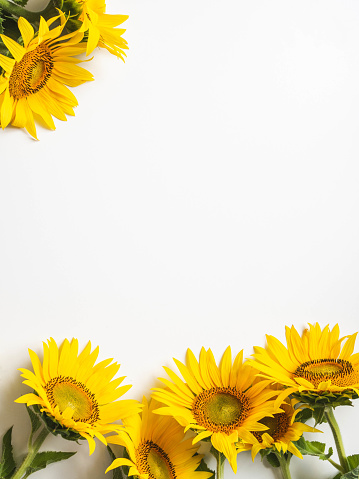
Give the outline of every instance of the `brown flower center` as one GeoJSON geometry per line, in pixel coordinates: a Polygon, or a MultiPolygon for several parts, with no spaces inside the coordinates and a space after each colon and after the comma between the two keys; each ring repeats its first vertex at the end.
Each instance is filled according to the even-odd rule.
{"type": "Polygon", "coordinates": [[[249,398],[242,392],[230,387],[224,388],[217,387],[205,390],[195,397],[192,407],[192,412],[198,424],[213,432],[222,432],[229,434],[240,425],[247,416],[250,409],[250,405],[249,398]]]}
{"type": "Polygon", "coordinates": [[[41,44],[33,50],[26,53],[20,61],[15,63],[9,79],[9,91],[11,96],[16,100],[23,98],[35,93],[45,86],[49,78],[50,78],[53,67],[53,58],[50,48],[45,44],[41,44]]]}
{"type": "Polygon", "coordinates": [[[358,371],[355,371],[352,364],[348,361],[340,359],[318,359],[303,363],[298,367],[294,373],[294,378],[297,377],[303,378],[309,381],[316,387],[322,382],[330,380],[332,384],[341,387],[349,387],[359,382],[359,375],[358,371]]]}
{"type": "Polygon", "coordinates": [[[59,376],[50,380],[45,387],[47,397],[52,407],[58,406],[60,412],[62,413],[66,410],[70,409],[72,412],[72,420],[83,422],[90,424],[95,423],[99,418],[99,407],[94,395],[89,390],[85,385],[70,377],[59,376]]]}
{"type": "Polygon", "coordinates": [[[259,442],[262,442],[262,435],[265,433],[269,434],[275,442],[283,438],[289,427],[290,423],[289,417],[284,413],[273,414],[275,415],[272,417],[266,417],[260,420],[259,422],[264,425],[268,427],[268,430],[262,431],[257,431],[251,433],[257,438],[259,442]]]}
{"type": "Polygon", "coordinates": [[[167,454],[163,450],[160,446],[150,440],[142,442],[136,450],[136,462],[138,470],[141,474],[148,474],[150,479],[177,479],[175,469],[167,454]]]}

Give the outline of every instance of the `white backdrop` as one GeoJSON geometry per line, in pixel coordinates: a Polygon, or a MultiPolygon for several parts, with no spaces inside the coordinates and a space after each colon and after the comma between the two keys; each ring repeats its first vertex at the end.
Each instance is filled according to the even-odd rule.
{"type": "MultiPolygon", "coordinates": [[[[18,456],[25,452],[28,430],[25,408],[12,401],[27,391],[16,369],[30,366],[27,347],[41,353],[42,341],[52,336],[59,342],[71,336],[100,345],[101,358],[113,357],[122,364],[120,372],[133,387],[125,397],[141,399],[163,374],[162,365],[173,366],[172,357],[183,360],[188,346],[198,355],[201,345],[212,348],[218,360],[228,344],[250,356],[253,345],[264,345],[266,332],[284,340],[284,326],[293,324],[301,331],[307,322],[340,323],[342,335],[357,332],[359,308],[358,288],[359,124],[359,3],[353,0],[256,0],[181,0],[107,0],[107,12],[130,14],[125,37],[131,45],[125,65],[105,51],[96,51],[94,60],[85,65],[94,75],[96,80],[73,90],[79,102],[75,117],[66,122],[56,121],[55,133],[38,127],[39,143],[23,131],[10,127],[0,134],[0,309],[2,333],[0,355],[1,433],[14,423],[14,441],[18,456]]],[[[102,446],[89,459],[87,444],[80,446],[49,438],[47,448],[79,451],[75,457],[36,474],[39,479],[106,478],[104,471],[109,462],[102,446]]],[[[331,479],[335,474],[333,467],[312,457],[293,461],[294,478],[331,479]]],[[[356,430],[359,424],[359,406],[337,410],[348,454],[358,453],[356,430]]],[[[238,477],[275,478],[275,473],[257,460],[253,466],[248,454],[240,454],[238,477]]],[[[331,442],[326,425],[321,439],[331,442]]],[[[33,9],[42,5],[39,0],[32,0],[33,9]]],[[[228,467],[226,479],[235,477],[228,467]]]]}

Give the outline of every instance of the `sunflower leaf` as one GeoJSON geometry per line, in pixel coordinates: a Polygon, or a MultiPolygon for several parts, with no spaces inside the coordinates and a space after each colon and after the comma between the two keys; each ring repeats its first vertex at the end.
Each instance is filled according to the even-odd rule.
{"type": "Polygon", "coordinates": [[[10,477],[16,468],[16,466],[13,455],[12,449],[12,427],[4,434],[2,444],[2,452],[0,466],[0,479],[6,479],[10,477]]]}
{"type": "Polygon", "coordinates": [[[318,457],[321,460],[327,460],[331,457],[333,453],[333,449],[330,447],[327,454],[325,454],[325,450],[326,444],[316,441],[306,441],[302,436],[295,444],[299,451],[304,455],[310,455],[318,457]]]}
{"type": "Polygon", "coordinates": [[[355,454],[347,457],[349,464],[350,468],[353,469],[359,466],[359,454],[355,454]]]}
{"type": "Polygon", "coordinates": [[[72,452],[50,451],[44,451],[46,452],[41,452],[37,454],[33,460],[30,465],[26,470],[24,478],[28,477],[31,474],[39,470],[46,468],[49,464],[61,461],[69,458],[73,456],[77,452],[72,452]]]}
{"type": "Polygon", "coordinates": [[[353,469],[340,477],[340,479],[358,479],[359,477],[359,466],[358,466],[353,469]]]}
{"type": "MultiPolygon", "coordinates": [[[[126,479],[128,476],[123,473],[122,467],[118,467],[114,469],[113,470],[113,479],[126,479]]],[[[107,446],[107,449],[111,459],[113,462],[116,458],[116,457],[112,450],[110,446],[107,446]]]]}

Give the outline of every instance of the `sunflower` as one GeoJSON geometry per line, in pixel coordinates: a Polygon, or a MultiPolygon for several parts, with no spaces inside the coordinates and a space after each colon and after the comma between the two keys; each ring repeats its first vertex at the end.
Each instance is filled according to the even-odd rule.
{"type": "Polygon", "coordinates": [[[86,54],[88,55],[98,46],[106,49],[110,52],[123,60],[125,55],[124,50],[128,49],[127,42],[122,36],[126,30],[115,28],[128,19],[128,15],[111,15],[105,13],[106,5],[104,0],[76,0],[82,7],[82,12],[78,18],[83,24],[80,30],[84,32],[88,31],[87,49],[86,54]]]}
{"type": "Polygon", "coordinates": [[[301,338],[294,327],[286,327],[287,348],[277,339],[272,336],[267,336],[267,348],[255,347],[254,360],[250,360],[251,365],[261,372],[261,376],[282,385],[288,388],[278,397],[279,401],[291,394],[306,402],[320,404],[343,400],[359,397],[359,353],[353,354],[354,345],[357,333],[339,339],[339,326],[335,325],[331,332],[328,325],[321,330],[318,322],[304,331],[301,338]]]}
{"type": "Polygon", "coordinates": [[[293,399],[291,400],[286,399],[281,405],[282,412],[275,414],[271,417],[264,418],[259,422],[268,427],[269,430],[253,432],[256,441],[250,444],[244,442],[238,446],[238,451],[251,450],[251,454],[253,460],[260,450],[271,449],[284,454],[288,452],[302,459],[302,455],[293,442],[298,440],[304,432],[322,432],[301,422],[295,422],[296,415],[301,411],[300,407],[295,409],[295,405],[299,402],[293,399]]]}
{"type": "Polygon", "coordinates": [[[81,61],[72,57],[84,52],[86,47],[79,43],[83,37],[83,33],[75,32],[66,35],[60,36],[66,23],[65,17],[62,12],[58,17],[45,21],[41,16],[38,35],[36,36],[33,28],[27,20],[21,17],[18,21],[18,25],[23,41],[24,47],[5,35],[0,36],[13,58],[8,57],[0,54],[0,65],[4,70],[4,75],[0,77],[0,122],[3,129],[10,124],[17,127],[24,128],[37,140],[34,117],[38,114],[49,129],[56,129],[51,115],[61,120],[66,120],[66,114],[74,115],[73,107],[78,104],[73,94],[65,85],[73,87],[94,79],[92,74],[77,65],[81,61]],[[60,18],[60,25],[50,30],[49,27],[60,18]]]}
{"type": "Polygon", "coordinates": [[[33,393],[26,394],[17,399],[17,403],[24,403],[28,406],[36,405],[42,413],[46,424],[51,426],[52,432],[59,427],[66,433],[70,430],[76,437],[87,439],[91,455],[95,448],[94,436],[106,445],[104,434],[118,430],[121,426],[112,422],[137,413],[141,408],[141,404],[134,400],[116,400],[130,389],[130,385],[118,387],[125,377],[113,379],[120,366],[116,363],[110,364],[113,359],[107,359],[95,365],[99,351],[98,347],[91,352],[91,345],[90,341],[79,355],[78,353],[78,340],[73,338],[70,343],[66,338],[59,349],[55,341],[51,338],[47,343],[43,343],[43,360],[42,364],[36,353],[30,350],[29,352],[34,372],[26,369],[19,369],[25,379],[24,383],[33,389],[33,393]]]}
{"type": "Polygon", "coordinates": [[[153,414],[153,409],[159,405],[152,399],[149,404],[144,397],[142,417],[138,414],[130,418],[124,419],[125,430],[118,431],[116,435],[107,438],[108,443],[124,446],[130,459],[122,458],[115,459],[105,472],[121,466],[130,466],[129,476],[134,475],[142,479],[207,479],[213,476],[211,472],[196,471],[203,456],[197,453],[198,446],[192,446],[192,439],[184,439],[183,428],[172,418],[153,414]]]}
{"type": "Polygon", "coordinates": [[[263,417],[270,416],[279,411],[274,406],[274,401],[270,400],[279,393],[268,388],[269,381],[256,381],[256,371],[243,362],[243,352],[238,353],[232,365],[230,346],[223,355],[219,368],[216,364],[211,350],[201,349],[199,363],[190,349],[188,349],[186,359],[187,366],[177,360],[174,360],[184,379],[184,381],[168,368],[164,367],[172,382],[166,379],[160,379],[168,388],[156,388],[152,396],[157,400],[168,406],[157,409],[156,413],[174,416],[186,430],[191,429],[198,433],[193,443],[209,437],[214,448],[225,455],[235,473],[237,468],[236,458],[237,454],[236,445],[239,439],[253,441],[252,431],[262,431],[268,428],[259,422],[263,417]]]}

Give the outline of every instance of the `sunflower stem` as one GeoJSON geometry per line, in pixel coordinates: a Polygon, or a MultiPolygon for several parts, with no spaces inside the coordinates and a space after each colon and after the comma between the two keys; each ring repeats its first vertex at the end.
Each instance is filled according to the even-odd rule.
{"type": "Polygon", "coordinates": [[[328,462],[329,462],[339,471],[343,474],[344,474],[344,470],[343,469],[340,465],[330,458],[328,458],[328,462]]]}
{"type": "Polygon", "coordinates": [[[55,7],[54,1],[50,0],[47,6],[41,11],[36,12],[30,11],[25,8],[15,4],[9,0],[0,0],[0,8],[4,11],[13,16],[17,18],[23,17],[33,24],[35,23],[39,23],[41,16],[46,16],[47,13],[51,11],[56,11],[54,7],[55,7]]]}
{"type": "Polygon", "coordinates": [[[345,473],[350,471],[350,468],[347,457],[345,453],[343,442],[339,427],[334,415],[333,409],[331,406],[325,407],[325,416],[330,427],[333,435],[341,467],[345,473]]]}
{"type": "Polygon", "coordinates": [[[217,463],[216,474],[216,479],[223,479],[224,477],[224,468],[225,458],[224,454],[219,451],[212,446],[210,451],[212,455],[216,458],[217,463]]]}
{"type": "Polygon", "coordinates": [[[285,457],[286,456],[278,452],[277,457],[279,461],[282,474],[283,478],[286,479],[291,479],[291,476],[289,467],[291,456],[285,457]]]}
{"type": "Polygon", "coordinates": [[[40,448],[46,438],[49,434],[49,432],[45,426],[40,432],[34,442],[29,447],[28,454],[24,459],[21,465],[10,479],[21,479],[23,476],[28,477],[29,473],[26,474],[27,469],[30,467],[40,448]]]}

